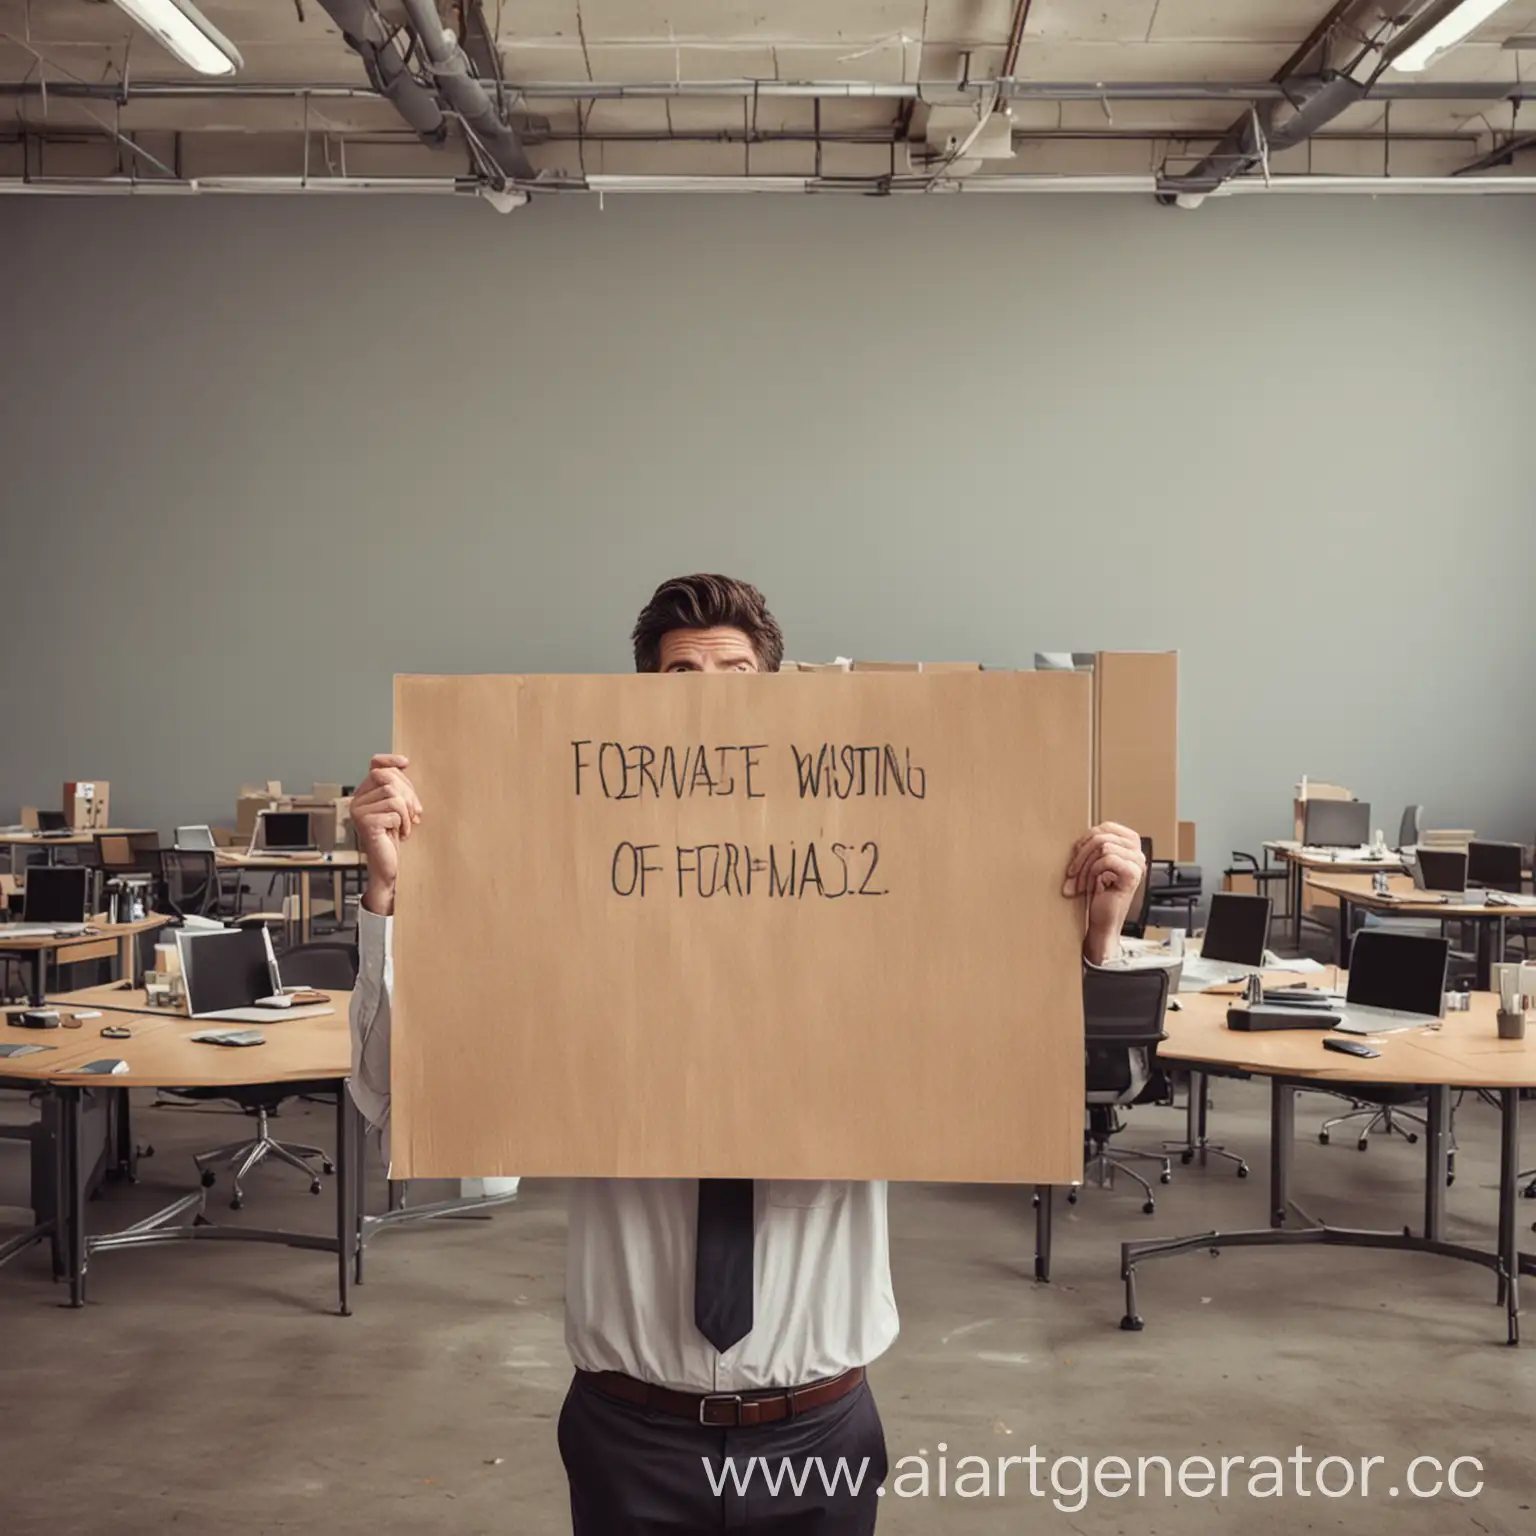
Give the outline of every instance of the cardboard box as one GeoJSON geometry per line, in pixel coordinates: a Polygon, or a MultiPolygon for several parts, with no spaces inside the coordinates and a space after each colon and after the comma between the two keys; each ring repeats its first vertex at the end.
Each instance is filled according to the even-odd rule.
{"type": "Polygon", "coordinates": [[[237,801],[234,831],[236,846],[248,845],[253,837],[258,817],[263,812],[274,808],[276,800],[262,791],[249,792],[243,789],[237,801]]]}
{"type": "Polygon", "coordinates": [[[313,786],[311,796],[313,800],[321,802],[333,802],[341,799],[343,786],[340,781],[333,783],[325,783],[316,781],[313,786]]]}
{"type": "Polygon", "coordinates": [[[1178,826],[1177,861],[1181,863],[1197,863],[1196,823],[1190,821],[1179,821],[1178,826]]]}
{"type": "Polygon", "coordinates": [[[973,672],[982,670],[980,662],[890,662],[853,660],[851,670],[855,672],[907,672],[934,673],[973,672]]]}
{"type": "Polygon", "coordinates": [[[97,830],[110,826],[110,784],[103,780],[90,781],[70,781],[63,785],[62,808],[70,827],[82,830],[97,830]]]}
{"type": "Polygon", "coordinates": [[[37,806],[24,806],[20,808],[19,817],[22,827],[29,831],[37,831],[40,825],[37,806]]]}

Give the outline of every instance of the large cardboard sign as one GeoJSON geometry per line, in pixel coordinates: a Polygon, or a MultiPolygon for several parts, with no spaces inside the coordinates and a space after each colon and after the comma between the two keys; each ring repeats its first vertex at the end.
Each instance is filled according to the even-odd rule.
{"type": "Polygon", "coordinates": [[[1083,905],[1060,894],[1070,847],[1090,818],[1091,680],[1075,673],[397,677],[396,749],[409,755],[425,818],[403,849],[395,925],[392,1149],[398,1177],[522,1175],[1070,1182],[1082,1175],[1083,1066],[1080,965],[1083,905]]]}

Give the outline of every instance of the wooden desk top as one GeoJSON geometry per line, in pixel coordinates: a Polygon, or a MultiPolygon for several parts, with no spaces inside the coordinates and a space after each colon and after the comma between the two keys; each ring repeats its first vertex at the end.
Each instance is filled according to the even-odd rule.
{"type": "MultiPolygon", "coordinates": [[[[130,1062],[129,1073],[100,1081],[121,1087],[235,1087],[272,1082],[345,1079],[351,1073],[351,1042],[348,1015],[351,991],[329,991],[333,1014],[289,1020],[275,1011],[271,1022],[253,1026],[194,1019],[147,1008],[142,990],[96,988],[49,997],[50,1007],[114,1007],[123,1011],[113,1020],[134,1030],[128,1040],[100,1039],[99,1030],[103,1021],[87,1021],[81,1033],[95,1049],[65,1062],[53,1056],[23,1058],[17,1065],[40,1062],[27,1076],[77,1085],[88,1080],[69,1074],[70,1065],[110,1055],[130,1062]],[[196,1043],[188,1037],[210,1029],[259,1027],[268,1043],[247,1049],[196,1043]],[[103,1001],[115,993],[118,1001],[103,1001]]],[[[6,1035],[34,1037],[33,1031],[6,1030],[6,1035]]]]}
{"type": "MultiPolygon", "coordinates": [[[[1499,1041],[1496,1028],[1497,997],[1491,993],[1473,993],[1469,1012],[1447,1014],[1439,1030],[1421,1029],[1367,1037],[1383,1053],[1376,1059],[1356,1058],[1323,1049],[1324,1030],[1287,1030],[1252,1034],[1228,1029],[1224,1020],[1233,997],[1209,992],[1179,994],[1182,1011],[1166,1015],[1168,1038],[1157,1047],[1160,1058],[1219,1066],[1259,1075],[1368,1083],[1381,1086],[1417,1084],[1492,1089],[1536,1086],[1536,1021],[1523,1041],[1499,1041]]],[[[1327,976],[1313,976],[1308,982],[1334,985],[1327,976]]]]}
{"type": "Polygon", "coordinates": [[[1451,898],[1444,900],[1414,899],[1415,895],[1428,898],[1433,893],[1416,893],[1412,880],[1402,875],[1388,875],[1389,894],[1384,896],[1374,892],[1372,876],[1342,873],[1328,878],[1309,873],[1306,881],[1311,888],[1345,898],[1351,902],[1375,911],[1418,917],[1467,919],[1536,918],[1536,906],[1467,904],[1451,898]]]}
{"type": "Polygon", "coordinates": [[[60,936],[40,935],[7,938],[5,924],[0,924],[0,952],[15,953],[68,948],[74,946],[99,943],[156,929],[173,921],[168,915],[153,913],[147,917],[127,923],[101,922],[93,925],[93,932],[60,936]]]}
{"type": "Polygon", "coordinates": [[[29,831],[0,833],[0,845],[9,844],[45,847],[52,846],[81,847],[92,844],[98,836],[148,835],[155,829],[110,827],[75,831],[65,835],[58,834],[45,836],[29,831]]]}
{"type": "Polygon", "coordinates": [[[1307,869],[1329,869],[1343,871],[1386,869],[1390,871],[1404,868],[1405,861],[1399,853],[1390,851],[1381,858],[1358,857],[1354,858],[1335,858],[1325,852],[1308,849],[1294,840],[1275,839],[1267,841],[1262,845],[1284,860],[1296,863],[1307,869]]]}
{"type": "Polygon", "coordinates": [[[235,849],[217,849],[216,854],[217,865],[222,868],[257,870],[265,872],[314,871],[328,872],[343,869],[364,868],[365,858],[361,851],[354,849],[338,849],[330,853],[285,857],[261,853],[251,854],[235,849]]]}

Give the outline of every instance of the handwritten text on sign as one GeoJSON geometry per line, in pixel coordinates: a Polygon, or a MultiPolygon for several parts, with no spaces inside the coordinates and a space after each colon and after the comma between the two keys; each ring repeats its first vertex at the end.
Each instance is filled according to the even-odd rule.
{"type": "MultiPolygon", "coordinates": [[[[753,845],[728,841],[674,846],[620,840],[612,855],[610,875],[613,893],[625,898],[673,892],[680,898],[725,896],[781,898],[879,896],[889,893],[877,871],[881,853],[877,841],[753,845]]],[[[583,739],[571,741],[575,794],[615,800],[722,798],[765,799],[767,744],[656,746],[583,739]]],[[[822,743],[807,747],[790,744],[799,799],[839,800],[899,796],[922,800],[927,794],[927,771],[913,760],[911,747],[822,743]]]]}

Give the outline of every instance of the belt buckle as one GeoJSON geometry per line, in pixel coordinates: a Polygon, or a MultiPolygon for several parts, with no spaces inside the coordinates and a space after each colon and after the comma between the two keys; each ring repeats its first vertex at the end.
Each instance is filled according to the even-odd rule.
{"type": "Polygon", "coordinates": [[[734,1404],[736,1410],[734,1424],[739,1427],[744,1397],[741,1393],[717,1393],[704,1395],[700,1398],[698,1423],[704,1427],[732,1427],[728,1425],[713,1425],[706,1415],[711,1403],[727,1403],[734,1404]]]}

